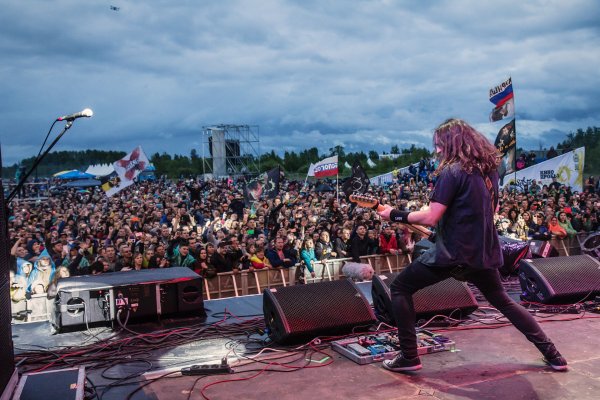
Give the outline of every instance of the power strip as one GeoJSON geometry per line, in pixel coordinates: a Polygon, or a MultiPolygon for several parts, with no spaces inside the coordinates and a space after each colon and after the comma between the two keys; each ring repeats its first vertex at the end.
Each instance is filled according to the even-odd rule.
{"type": "Polygon", "coordinates": [[[228,364],[213,364],[209,365],[194,365],[181,369],[181,374],[189,376],[196,375],[204,375],[225,374],[229,374],[233,372],[231,368],[228,364]]]}
{"type": "Polygon", "coordinates": [[[579,314],[583,309],[583,307],[579,305],[561,306],[555,306],[547,305],[540,308],[536,311],[540,313],[557,314],[579,314]]]}

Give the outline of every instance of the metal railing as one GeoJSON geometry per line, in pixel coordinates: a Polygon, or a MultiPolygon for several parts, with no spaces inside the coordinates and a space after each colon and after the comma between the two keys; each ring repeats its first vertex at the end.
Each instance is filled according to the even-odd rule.
{"type": "MultiPolygon", "coordinates": [[[[203,295],[205,300],[242,296],[262,293],[265,288],[273,288],[297,284],[301,269],[301,263],[289,268],[263,269],[251,271],[231,272],[219,273],[216,277],[204,280],[204,288],[203,295]]],[[[308,284],[317,282],[338,280],[346,278],[341,271],[345,261],[351,261],[350,257],[341,259],[335,259],[318,262],[313,264],[316,276],[312,279],[307,270],[304,276],[304,281],[308,284]]],[[[361,257],[361,262],[371,265],[376,274],[398,271],[411,262],[411,255],[388,255],[375,255],[361,257]]]]}

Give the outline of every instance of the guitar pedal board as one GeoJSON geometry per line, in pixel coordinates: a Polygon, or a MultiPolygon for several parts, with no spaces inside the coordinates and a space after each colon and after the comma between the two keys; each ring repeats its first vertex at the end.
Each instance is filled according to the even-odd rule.
{"type": "MultiPolygon", "coordinates": [[[[399,341],[396,332],[383,333],[353,337],[332,342],[332,348],[337,352],[355,362],[362,365],[394,358],[400,351],[399,341]]],[[[444,351],[455,351],[455,342],[444,336],[425,330],[420,330],[417,334],[418,354],[421,355],[444,351]]]]}

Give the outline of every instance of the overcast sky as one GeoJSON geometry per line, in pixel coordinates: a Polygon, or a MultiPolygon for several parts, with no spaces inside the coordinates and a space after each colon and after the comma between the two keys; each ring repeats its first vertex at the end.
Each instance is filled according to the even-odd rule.
{"type": "MultiPolygon", "coordinates": [[[[388,151],[396,143],[402,148],[413,145],[430,147],[432,128],[450,116],[465,118],[493,139],[499,128],[487,122],[492,106],[488,99],[488,90],[512,75],[517,119],[518,145],[528,148],[550,147],[578,128],[600,125],[600,2],[595,0],[415,1],[299,1],[69,0],[3,0],[0,16],[0,136],[4,166],[36,154],[53,119],[89,107],[94,111],[93,119],[79,119],[54,150],[110,149],[128,151],[140,144],[149,156],[156,151],[189,155],[193,147],[201,154],[202,127],[218,123],[259,125],[260,152],[294,150],[317,146],[323,153],[338,143],[350,151],[367,150],[388,151]]],[[[59,133],[63,123],[58,123],[54,133],[59,133]]]]}

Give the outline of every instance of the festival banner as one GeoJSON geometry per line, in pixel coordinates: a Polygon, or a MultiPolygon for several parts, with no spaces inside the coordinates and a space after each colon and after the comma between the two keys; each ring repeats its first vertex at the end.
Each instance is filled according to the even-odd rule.
{"type": "Polygon", "coordinates": [[[322,160],[315,164],[314,169],[314,176],[317,178],[332,176],[336,176],[338,173],[338,157],[336,154],[335,156],[329,157],[322,160]]]}
{"type": "Polygon", "coordinates": [[[490,115],[490,121],[494,122],[514,117],[514,96],[512,84],[512,78],[509,77],[507,80],[489,90],[489,99],[495,106],[490,115]]]}
{"type": "Polygon", "coordinates": [[[249,205],[255,202],[266,198],[270,199],[274,198],[279,194],[280,172],[280,167],[278,166],[248,181],[244,189],[244,198],[247,205],[249,205]]]}
{"type": "Polygon", "coordinates": [[[355,193],[364,194],[368,189],[370,181],[360,162],[357,159],[352,166],[352,174],[350,178],[345,181],[342,187],[342,191],[347,197],[355,193]]]}
{"type": "Polygon", "coordinates": [[[140,146],[138,146],[130,153],[120,160],[116,161],[113,165],[115,172],[104,177],[101,177],[102,187],[108,197],[109,197],[119,192],[134,183],[134,179],[150,165],[150,162],[140,146]]]}
{"type": "Polygon", "coordinates": [[[554,177],[560,183],[571,187],[571,191],[577,191],[581,192],[583,188],[583,173],[585,158],[585,147],[582,147],[516,172],[516,181],[512,177],[504,182],[505,185],[512,185],[522,190],[531,185],[534,179],[540,187],[552,183],[554,177]]]}
{"type": "Polygon", "coordinates": [[[499,174],[501,178],[508,174],[514,173],[516,169],[515,165],[516,157],[516,144],[515,119],[502,127],[498,133],[494,145],[498,149],[502,156],[502,162],[498,169],[499,174]]]}

